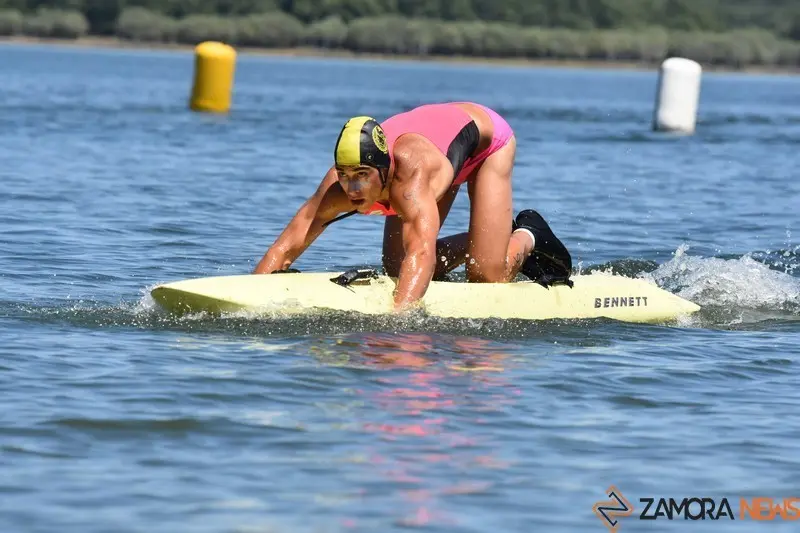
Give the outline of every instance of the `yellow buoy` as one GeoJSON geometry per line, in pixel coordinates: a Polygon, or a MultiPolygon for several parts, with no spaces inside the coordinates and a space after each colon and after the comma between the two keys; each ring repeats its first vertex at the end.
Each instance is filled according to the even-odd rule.
{"type": "Polygon", "coordinates": [[[227,112],[231,106],[231,97],[236,58],[236,51],[230,46],[219,42],[207,41],[196,45],[195,50],[195,71],[190,103],[191,109],[195,111],[212,112],[227,112]]]}

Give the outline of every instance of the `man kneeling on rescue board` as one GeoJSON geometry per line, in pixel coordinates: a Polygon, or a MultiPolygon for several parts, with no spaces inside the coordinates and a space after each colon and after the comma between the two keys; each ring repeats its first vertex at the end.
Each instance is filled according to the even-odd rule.
{"type": "Polygon", "coordinates": [[[472,282],[510,282],[519,272],[546,287],[555,283],[570,283],[571,257],[566,248],[536,211],[524,210],[512,221],[512,175],[517,140],[509,124],[493,110],[477,103],[455,102],[424,105],[389,118],[381,124],[371,117],[361,116],[349,119],[341,131],[334,150],[335,163],[323,178],[315,193],[302,205],[288,225],[259,262],[254,273],[265,274],[287,269],[312,243],[331,222],[357,213],[386,215],[382,259],[387,275],[398,278],[394,296],[395,309],[402,310],[419,301],[424,295],[432,279],[440,279],[448,272],[465,263],[467,281],[472,282]],[[439,232],[460,187],[466,181],[470,202],[469,231],[437,240],[439,232]]]}

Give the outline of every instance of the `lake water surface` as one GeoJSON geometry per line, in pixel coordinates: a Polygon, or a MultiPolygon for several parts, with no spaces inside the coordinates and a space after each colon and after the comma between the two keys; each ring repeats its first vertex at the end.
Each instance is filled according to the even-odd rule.
{"type": "MultiPolygon", "coordinates": [[[[186,111],[193,65],[190,53],[1,46],[0,62],[0,532],[389,532],[412,528],[441,532],[608,531],[591,509],[614,484],[637,511],[623,520],[619,531],[796,531],[797,521],[741,521],[738,500],[757,496],[800,497],[800,424],[798,420],[800,352],[800,77],[706,74],[703,80],[698,134],[686,138],[649,132],[656,82],[655,72],[571,70],[240,56],[232,113],[224,118],[186,111]],[[385,319],[335,315],[304,318],[171,318],[156,308],[147,291],[159,282],[250,271],[329,166],[338,129],[353,114],[385,117],[423,102],[474,99],[505,115],[519,137],[514,183],[515,209],[540,209],[572,252],[576,270],[604,269],[649,280],[704,307],[697,316],[674,324],[636,325],[611,322],[385,319]],[[639,521],[644,497],[728,497],[737,519],[639,521]]],[[[353,216],[331,227],[295,265],[304,271],[379,264],[382,219],[353,216]]],[[[460,195],[445,225],[445,232],[463,232],[468,220],[468,199],[460,195]]]]}

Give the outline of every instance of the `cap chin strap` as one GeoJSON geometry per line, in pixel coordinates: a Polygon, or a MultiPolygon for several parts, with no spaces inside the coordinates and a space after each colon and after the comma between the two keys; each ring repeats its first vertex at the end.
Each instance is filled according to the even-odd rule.
{"type": "Polygon", "coordinates": [[[323,227],[326,227],[334,222],[338,221],[356,214],[359,210],[353,210],[351,211],[346,213],[342,215],[338,216],[327,222],[322,224],[323,227]]]}
{"type": "Polygon", "coordinates": [[[381,190],[382,192],[385,188],[387,184],[388,178],[388,168],[384,169],[377,169],[382,182],[382,186],[381,190]],[[385,173],[384,175],[384,171],[385,169],[385,173]]]}

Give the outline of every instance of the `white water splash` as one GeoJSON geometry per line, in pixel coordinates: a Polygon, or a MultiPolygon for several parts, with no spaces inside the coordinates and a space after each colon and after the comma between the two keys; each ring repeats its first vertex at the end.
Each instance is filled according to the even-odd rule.
{"type": "Polygon", "coordinates": [[[140,289],[140,298],[135,303],[130,311],[135,315],[147,315],[156,312],[159,308],[158,304],[153,298],[150,291],[158,285],[155,283],[148,286],[146,286],[140,289]]]}
{"type": "Polygon", "coordinates": [[[687,246],[681,246],[675,251],[673,259],[661,265],[653,272],[641,274],[640,277],[654,281],[658,285],[702,306],[724,307],[731,310],[740,309],[752,309],[768,311],[785,312],[800,315],[800,280],[787,273],[773,269],[747,255],[735,259],[707,258],[686,255],[687,246]]]}

